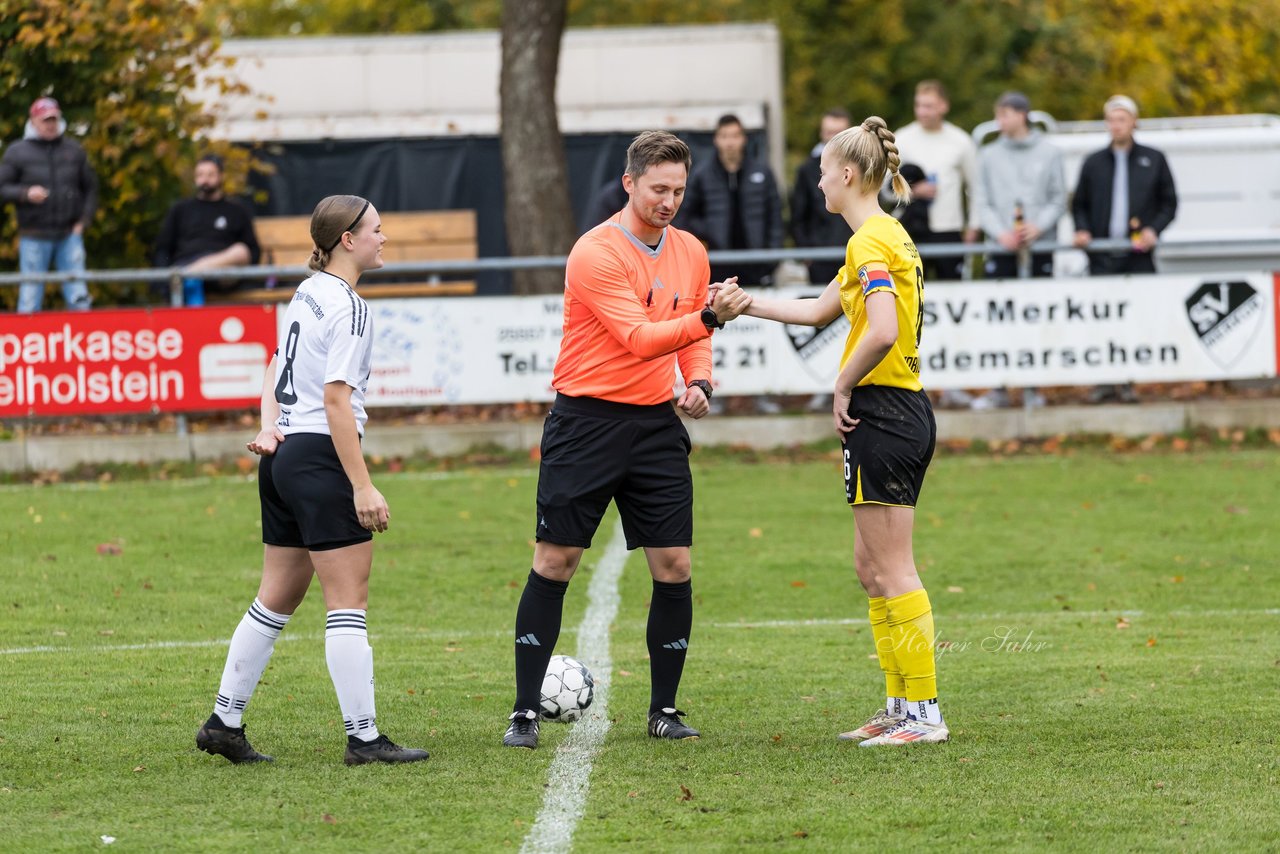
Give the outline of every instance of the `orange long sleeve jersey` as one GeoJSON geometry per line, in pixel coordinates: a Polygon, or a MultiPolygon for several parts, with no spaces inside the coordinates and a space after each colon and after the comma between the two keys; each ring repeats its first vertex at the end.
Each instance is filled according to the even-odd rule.
{"type": "Polygon", "coordinates": [[[691,235],[668,225],[657,247],[651,249],[622,226],[619,213],[578,239],[567,261],[562,342],[553,375],[552,387],[564,394],[647,406],[671,400],[677,360],[683,380],[712,379],[711,333],[701,321],[700,312],[705,307],[710,275],[707,253],[700,242],[691,235]]]}

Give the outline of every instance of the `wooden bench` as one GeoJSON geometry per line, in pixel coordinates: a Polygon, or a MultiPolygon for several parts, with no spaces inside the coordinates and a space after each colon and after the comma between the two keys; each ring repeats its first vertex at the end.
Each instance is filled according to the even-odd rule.
{"type": "MultiPolygon", "coordinates": [[[[382,228],[388,239],[383,249],[384,261],[473,260],[478,257],[476,216],[474,210],[441,210],[413,212],[380,212],[382,228]]],[[[255,225],[264,264],[306,266],[313,248],[309,232],[310,216],[257,217],[255,225]]],[[[359,286],[359,293],[365,298],[470,295],[476,292],[475,281],[441,281],[381,283],[375,279],[359,286]]],[[[288,301],[296,289],[296,284],[285,286],[239,290],[227,295],[229,301],[262,303],[288,301]]]]}

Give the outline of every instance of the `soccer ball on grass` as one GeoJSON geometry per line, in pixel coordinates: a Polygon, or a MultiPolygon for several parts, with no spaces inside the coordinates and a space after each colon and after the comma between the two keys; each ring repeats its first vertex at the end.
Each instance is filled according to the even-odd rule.
{"type": "Polygon", "coordinates": [[[592,702],[594,694],[594,680],[588,669],[580,662],[568,656],[556,655],[551,658],[541,689],[540,719],[550,721],[571,722],[579,719],[592,702]]]}

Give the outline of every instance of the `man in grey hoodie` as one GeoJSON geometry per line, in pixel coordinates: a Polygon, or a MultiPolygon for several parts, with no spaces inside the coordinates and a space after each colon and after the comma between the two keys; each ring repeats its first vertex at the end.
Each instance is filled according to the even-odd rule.
{"type": "Polygon", "coordinates": [[[1029,101],[1023,93],[1010,91],[1000,96],[995,105],[995,117],[1000,129],[1000,137],[980,150],[975,202],[980,225],[987,237],[1012,254],[991,254],[986,265],[987,276],[1008,279],[1017,276],[1052,276],[1052,252],[1031,252],[1031,245],[1042,237],[1053,241],[1058,221],[1065,212],[1067,198],[1061,152],[1028,123],[1029,101]]]}

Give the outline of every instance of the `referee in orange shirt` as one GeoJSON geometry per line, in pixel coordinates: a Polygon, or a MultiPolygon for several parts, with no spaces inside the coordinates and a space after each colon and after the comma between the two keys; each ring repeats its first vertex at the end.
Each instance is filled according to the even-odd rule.
{"type": "Polygon", "coordinates": [[[638,135],[628,149],[623,185],[630,199],[624,209],[579,238],[567,260],[562,343],[552,379],[558,396],[545,422],[537,497],[536,542],[532,567],[517,612],[515,624],[516,700],[503,741],[505,747],[537,748],[541,684],[558,638],[566,589],[611,500],[617,503],[629,550],[643,546],[654,584],[646,637],[652,666],[648,733],[655,738],[694,739],[700,734],[682,721],[675,700],[687,650],[691,624],[692,478],[688,462],[691,440],[672,404],[676,364],[688,388],[674,405],[694,419],[707,415],[712,391],[711,333],[747,309],[751,298],[731,279],[718,285],[708,306],[710,268],[706,251],[696,238],[669,225],[681,205],[691,163],[689,147],[671,133],[652,131],[638,135]]]}

